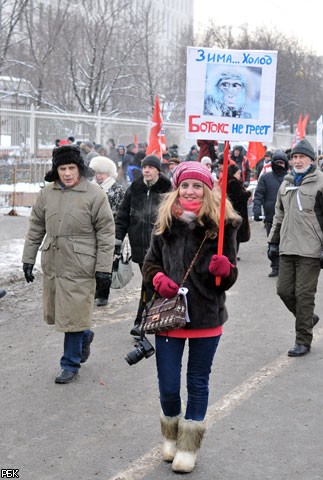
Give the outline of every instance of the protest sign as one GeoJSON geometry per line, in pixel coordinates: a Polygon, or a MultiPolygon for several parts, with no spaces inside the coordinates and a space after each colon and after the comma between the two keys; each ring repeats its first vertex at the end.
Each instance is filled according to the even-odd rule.
{"type": "Polygon", "coordinates": [[[235,50],[229,50],[194,47],[187,47],[186,114],[185,126],[187,138],[239,141],[271,142],[273,135],[274,110],[276,75],[277,51],[235,50]]]}

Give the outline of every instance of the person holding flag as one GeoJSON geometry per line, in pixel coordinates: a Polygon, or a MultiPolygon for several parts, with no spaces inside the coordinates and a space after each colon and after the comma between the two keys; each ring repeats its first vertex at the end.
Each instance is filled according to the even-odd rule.
{"type": "Polygon", "coordinates": [[[155,338],[156,357],[161,408],[160,420],[163,439],[162,455],[164,460],[172,463],[172,471],[188,474],[193,470],[206,427],[205,420],[208,404],[209,378],[214,357],[228,313],[225,304],[225,291],[232,287],[237,278],[238,272],[236,265],[236,233],[242,220],[229,201],[225,201],[224,222],[223,254],[218,254],[221,202],[221,192],[215,187],[211,172],[198,162],[183,162],[176,168],[173,178],[174,191],[166,195],[160,206],[155,229],[152,236],[151,243],[143,264],[143,278],[146,285],[163,297],[170,298],[175,296],[186,272],[200,246],[202,248],[183,286],[188,288],[187,296],[189,320],[185,328],[158,334],[155,338]],[[187,385],[187,405],[183,408],[180,390],[182,360],[184,348],[188,342],[187,385]],[[221,279],[219,286],[215,283],[217,278],[221,279]]]}

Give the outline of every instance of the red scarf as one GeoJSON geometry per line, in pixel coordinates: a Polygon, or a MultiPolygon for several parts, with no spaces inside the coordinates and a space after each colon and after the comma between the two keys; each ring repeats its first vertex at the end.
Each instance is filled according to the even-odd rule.
{"type": "Polygon", "coordinates": [[[181,198],[178,198],[178,201],[183,210],[183,211],[187,211],[192,212],[196,215],[198,215],[202,205],[202,201],[188,201],[181,198]]]}

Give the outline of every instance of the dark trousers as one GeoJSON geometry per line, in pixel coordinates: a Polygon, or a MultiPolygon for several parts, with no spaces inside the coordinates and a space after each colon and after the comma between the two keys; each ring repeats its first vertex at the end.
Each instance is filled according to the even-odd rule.
{"type": "MultiPolygon", "coordinates": [[[[273,258],[270,265],[272,269],[272,270],[276,270],[278,273],[279,267],[279,257],[277,254],[277,257],[273,258]]],[[[267,222],[269,221],[265,222],[265,226],[267,237],[268,237],[272,226],[272,222],[267,222]]]]}
{"type": "MultiPolygon", "coordinates": [[[[142,282],[141,287],[141,292],[140,299],[136,316],[134,323],[137,325],[141,323],[142,317],[144,310],[145,306],[151,299],[154,293],[154,289],[144,284],[143,280],[142,282]]],[[[139,267],[141,272],[142,272],[143,263],[139,263],[139,267]]]]}
{"type": "Polygon", "coordinates": [[[315,297],[320,269],[320,262],[318,258],[312,258],[295,255],[280,255],[279,274],[277,284],[277,293],[280,297],[288,309],[295,317],[296,343],[300,345],[310,346],[312,341],[313,316],[315,304],[315,297]]]}

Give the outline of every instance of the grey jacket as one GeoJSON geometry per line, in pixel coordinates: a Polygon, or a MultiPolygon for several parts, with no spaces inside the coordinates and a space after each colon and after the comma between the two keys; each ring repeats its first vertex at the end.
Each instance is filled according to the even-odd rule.
{"type": "Polygon", "coordinates": [[[300,186],[294,186],[294,178],[292,174],[287,174],[278,191],[272,228],[268,237],[268,243],[279,244],[279,251],[280,255],[298,255],[306,257],[316,258],[320,257],[323,243],[323,173],[316,169],[304,177],[300,186]]]}

